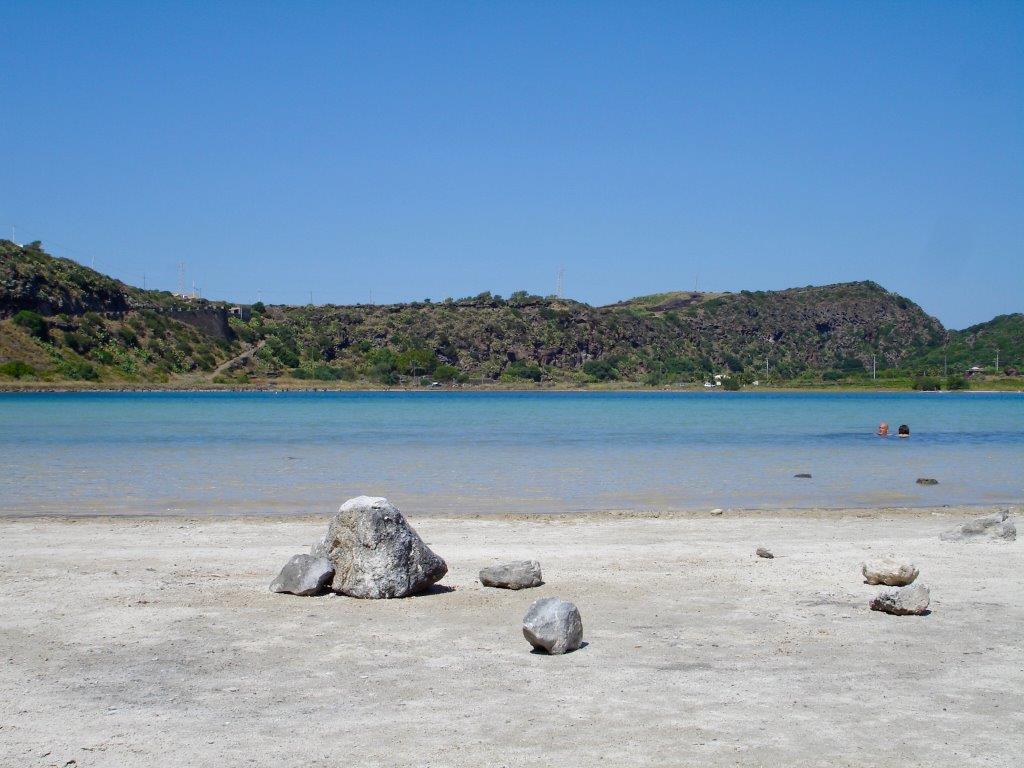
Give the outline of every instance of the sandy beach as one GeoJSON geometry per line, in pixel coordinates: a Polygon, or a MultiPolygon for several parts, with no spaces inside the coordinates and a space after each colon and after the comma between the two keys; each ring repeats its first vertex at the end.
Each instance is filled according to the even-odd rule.
{"type": "Polygon", "coordinates": [[[0,521],[0,763],[4,766],[380,766],[681,765],[1013,766],[1024,756],[1024,666],[1019,651],[1024,622],[1024,570],[1020,542],[950,544],[937,534],[980,509],[956,509],[666,517],[597,515],[527,519],[410,518],[424,538],[450,564],[443,591],[404,600],[378,601],[271,594],[266,587],[288,556],[304,550],[323,531],[325,519],[26,519],[0,521]],[[858,566],[865,557],[893,552],[913,558],[932,593],[931,615],[899,618],[867,610],[868,598],[880,588],[863,585],[858,566]],[[550,594],[573,600],[583,613],[585,648],[559,658],[531,653],[519,625],[530,602],[550,594]],[[481,587],[477,569],[499,558],[539,558],[546,584],[522,593],[481,587]],[[772,548],[774,561],[754,557],[758,544],[772,548]]]}

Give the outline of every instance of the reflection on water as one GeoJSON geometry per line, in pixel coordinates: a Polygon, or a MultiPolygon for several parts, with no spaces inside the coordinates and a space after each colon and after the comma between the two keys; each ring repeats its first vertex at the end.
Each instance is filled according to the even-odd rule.
{"type": "Polygon", "coordinates": [[[409,512],[576,511],[610,509],[690,509],[712,507],[862,506],[1018,502],[1024,497],[1024,397],[1014,394],[795,394],[717,393],[182,393],[15,394],[0,396],[0,513],[177,513],[204,514],[327,512],[347,497],[363,493],[388,496],[409,512]],[[910,440],[876,438],[872,432],[881,420],[912,427],[910,440]],[[938,487],[916,486],[921,475],[940,479],[938,487]],[[797,472],[811,472],[811,480],[792,477],[797,472]]]}

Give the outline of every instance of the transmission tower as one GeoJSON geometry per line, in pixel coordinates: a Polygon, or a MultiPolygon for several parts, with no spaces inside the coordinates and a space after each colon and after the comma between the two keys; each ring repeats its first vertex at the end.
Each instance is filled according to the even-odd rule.
{"type": "Polygon", "coordinates": [[[178,271],[178,291],[179,295],[185,295],[185,269],[186,265],[184,261],[180,261],[177,265],[178,271]]]}
{"type": "Polygon", "coordinates": [[[556,297],[561,298],[563,297],[564,289],[564,267],[559,266],[556,273],[556,297]]]}

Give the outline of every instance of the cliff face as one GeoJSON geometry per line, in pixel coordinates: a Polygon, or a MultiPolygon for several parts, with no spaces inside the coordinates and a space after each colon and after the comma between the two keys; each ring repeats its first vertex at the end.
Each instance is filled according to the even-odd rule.
{"type": "MultiPolygon", "coordinates": [[[[234,374],[244,377],[361,378],[385,383],[426,375],[442,380],[492,378],[575,383],[615,379],[659,383],[702,380],[710,374],[729,371],[753,380],[768,366],[776,380],[812,373],[864,374],[875,357],[879,369],[930,360],[947,345],[977,346],[993,329],[979,327],[951,334],[913,302],[870,281],[784,290],[712,294],[683,292],[641,297],[602,307],[519,292],[506,299],[486,294],[466,299],[392,305],[256,307],[248,320],[228,319],[223,303],[180,300],[165,292],[140,290],[66,260],[51,258],[39,248],[0,241],[0,319],[0,365],[13,360],[55,361],[41,372],[58,378],[90,365],[96,377],[171,377],[232,370],[220,364],[257,345],[257,352],[245,355],[234,374]],[[23,309],[35,314],[33,318],[14,317],[23,309]]],[[[1024,349],[1024,341],[1007,332],[1001,335],[1024,349]]]]}
{"type": "Polygon", "coordinates": [[[0,317],[10,316],[21,310],[30,310],[45,316],[63,314],[78,315],[88,311],[105,312],[125,312],[131,307],[128,286],[69,260],[52,257],[33,245],[19,248],[9,241],[0,241],[0,317]]]}

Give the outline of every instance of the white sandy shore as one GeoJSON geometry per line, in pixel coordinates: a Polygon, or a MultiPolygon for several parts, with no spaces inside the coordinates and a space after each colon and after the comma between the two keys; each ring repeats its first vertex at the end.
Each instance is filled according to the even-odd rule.
{"type": "Polygon", "coordinates": [[[0,519],[0,766],[189,766],[760,766],[1019,766],[1024,755],[1024,566],[1021,542],[953,544],[938,541],[939,532],[978,510],[945,509],[899,513],[843,512],[667,518],[589,516],[551,520],[413,518],[420,533],[449,562],[448,592],[395,601],[362,601],[339,597],[301,598],[271,594],[266,586],[289,555],[304,550],[325,527],[322,520],[0,519]],[[878,588],[861,584],[859,565],[865,556],[903,552],[917,562],[933,596],[930,616],[896,617],[868,611],[867,600],[878,588]],[[587,647],[561,658],[531,654],[519,626],[528,603],[549,594],[571,599],[581,608],[587,647]],[[536,557],[544,566],[545,586],[519,593],[481,588],[475,578],[480,566],[504,558],[536,557]],[[775,550],[775,561],[754,558],[759,543],[775,550]]]}

